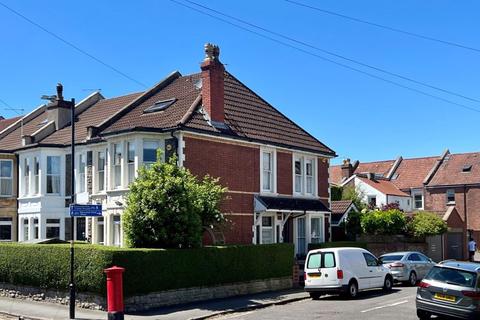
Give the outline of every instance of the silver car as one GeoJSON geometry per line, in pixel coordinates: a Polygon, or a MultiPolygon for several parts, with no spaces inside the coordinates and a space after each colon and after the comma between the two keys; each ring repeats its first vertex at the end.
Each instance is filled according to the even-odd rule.
{"type": "Polygon", "coordinates": [[[407,252],[398,252],[385,254],[379,257],[380,260],[385,267],[389,268],[396,282],[402,282],[412,286],[416,285],[417,281],[422,279],[430,270],[435,265],[434,261],[423,254],[418,252],[409,251],[407,252]]]}
{"type": "Polygon", "coordinates": [[[417,315],[420,320],[429,319],[433,315],[445,317],[450,317],[458,319],[480,319],[480,264],[468,262],[450,261],[445,261],[434,266],[424,279],[420,283],[417,292],[416,301],[417,315]]]}

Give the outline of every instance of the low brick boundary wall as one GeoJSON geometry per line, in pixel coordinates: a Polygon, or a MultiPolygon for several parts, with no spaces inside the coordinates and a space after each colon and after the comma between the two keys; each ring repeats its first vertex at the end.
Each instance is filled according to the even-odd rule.
{"type": "MultiPolygon", "coordinates": [[[[292,277],[283,277],[281,278],[274,278],[208,287],[197,287],[157,292],[125,298],[125,312],[131,312],[144,311],[164,306],[174,305],[235,296],[287,289],[292,288],[292,277]]],[[[0,296],[33,301],[44,301],[46,302],[67,305],[69,300],[69,295],[67,291],[41,289],[36,287],[23,286],[0,283],[0,296]]],[[[106,310],[106,298],[95,294],[81,293],[77,293],[77,299],[76,306],[82,308],[97,310],[106,310]]]]}
{"type": "Polygon", "coordinates": [[[360,241],[366,242],[368,250],[378,257],[379,256],[386,253],[404,251],[416,251],[428,254],[428,245],[424,239],[414,239],[406,237],[402,235],[376,236],[367,235],[363,235],[358,238],[359,242],[360,241]]]}

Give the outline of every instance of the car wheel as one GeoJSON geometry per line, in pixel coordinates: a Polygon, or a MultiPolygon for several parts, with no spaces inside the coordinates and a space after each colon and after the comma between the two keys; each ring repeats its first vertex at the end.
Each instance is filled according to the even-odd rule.
{"type": "Polygon", "coordinates": [[[383,290],[387,292],[391,291],[393,287],[393,281],[391,276],[386,276],[384,282],[383,290]]]}
{"type": "Polygon", "coordinates": [[[431,314],[425,311],[421,310],[418,310],[417,308],[416,314],[417,312],[417,317],[421,320],[427,320],[431,318],[431,314]]]}
{"type": "Polygon", "coordinates": [[[355,281],[351,281],[348,286],[348,291],[346,292],[346,296],[349,298],[353,299],[357,297],[358,293],[358,286],[356,282],[355,281]]]}
{"type": "Polygon", "coordinates": [[[411,286],[415,286],[417,282],[417,276],[415,272],[413,271],[412,271],[409,276],[409,279],[408,284],[411,286]]]}
{"type": "Polygon", "coordinates": [[[310,292],[309,294],[312,300],[319,300],[320,296],[321,298],[321,293],[317,292],[310,292]]]}

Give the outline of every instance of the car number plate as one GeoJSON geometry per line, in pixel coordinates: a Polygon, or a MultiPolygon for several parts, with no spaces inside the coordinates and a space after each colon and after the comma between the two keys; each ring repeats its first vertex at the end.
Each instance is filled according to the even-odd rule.
{"type": "Polygon", "coordinates": [[[454,296],[448,295],[437,293],[435,293],[434,298],[438,300],[446,301],[451,302],[455,302],[455,300],[456,300],[454,296]]]}
{"type": "Polygon", "coordinates": [[[321,274],[319,273],[308,273],[308,277],[311,278],[320,278],[321,274]]]}

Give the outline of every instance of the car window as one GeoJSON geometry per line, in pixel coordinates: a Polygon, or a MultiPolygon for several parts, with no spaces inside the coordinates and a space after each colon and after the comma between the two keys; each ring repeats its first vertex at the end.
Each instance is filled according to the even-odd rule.
{"type": "Polygon", "coordinates": [[[327,252],[323,253],[319,252],[318,253],[314,253],[310,255],[308,259],[307,266],[308,269],[329,268],[333,268],[336,266],[334,253],[332,252],[327,252]]]}
{"type": "Polygon", "coordinates": [[[417,256],[419,256],[422,262],[429,262],[429,258],[424,255],[420,254],[417,256]]]}
{"type": "Polygon", "coordinates": [[[410,254],[410,256],[408,258],[409,261],[421,261],[421,260],[418,254],[414,253],[412,254],[410,254]]]}
{"type": "Polygon", "coordinates": [[[385,263],[398,261],[402,260],[403,256],[404,255],[384,255],[386,256],[382,256],[379,258],[382,263],[385,263]]]}
{"type": "Polygon", "coordinates": [[[370,254],[366,253],[363,253],[367,266],[378,266],[376,258],[370,254]]]}
{"type": "Polygon", "coordinates": [[[316,269],[320,268],[321,262],[321,253],[314,253],[309,256],[307,266],[308,269],[316,269]]]}
{"type": "Polygon", "coordinates": [[[476,273],[460,270],[453,269],[451,268],[433,267],[424,279],[433,280],[450,284],[468,287],[474,287],[476,283],[476,273]]]}

